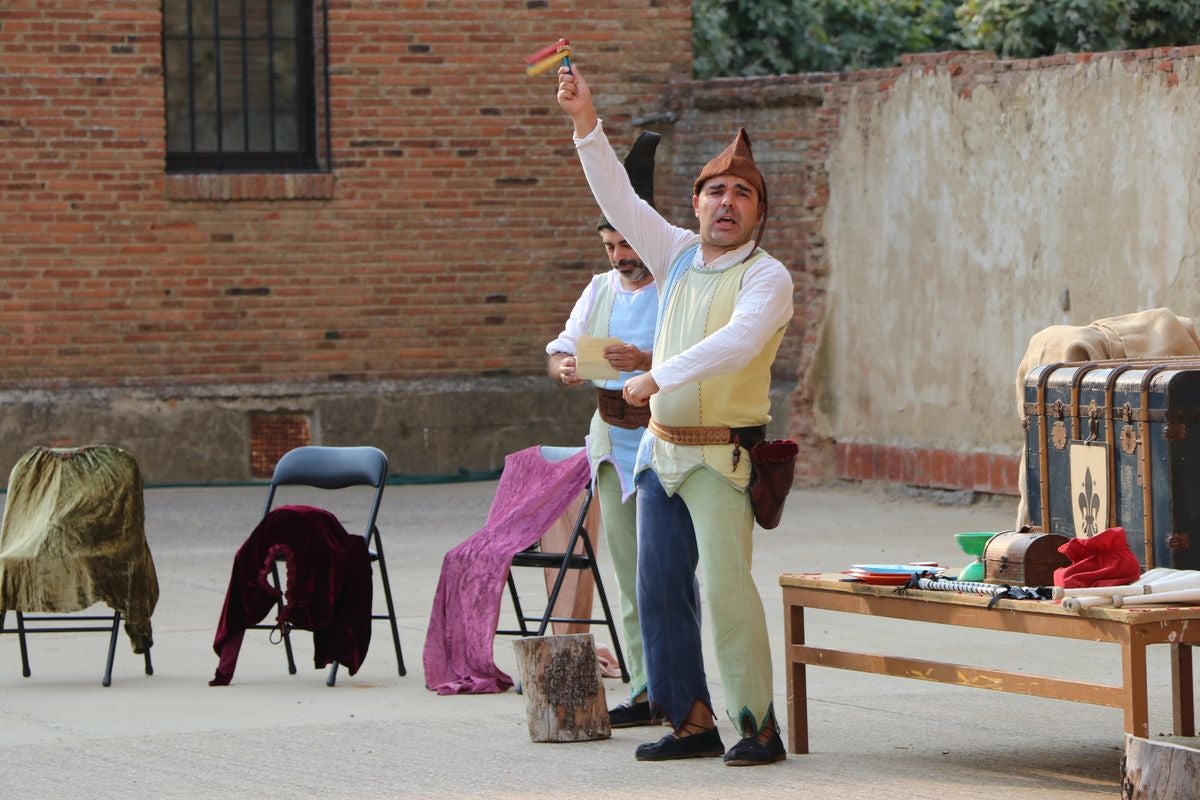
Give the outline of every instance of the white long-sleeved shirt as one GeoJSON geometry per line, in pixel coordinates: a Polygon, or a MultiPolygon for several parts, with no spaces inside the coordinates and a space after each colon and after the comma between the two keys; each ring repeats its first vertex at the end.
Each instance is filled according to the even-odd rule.
{"type": "MultiPolygon", "coordinates": [[[[789,322],[793,314],[793,283],[786,267],[769,255],[764,255],[748,268],[730,322],[698,343],[654,366],[650,373],[663,393],[680,386],[737,370],[762,349],[774,333],[789,322]]],[[[585,136],[574,140],[587,180],[604,215],[634,248],[660,285],[665,285],[668,270],[681,251],[699,242],[698,234],[671,224],[636,194],[621,163],[612,149],[598,119],[595,129],[585,136]]],[[[718,269],[739,263],[754,249],[753,241],[723,254],[710,264],[704,264],[702,248],[697,248],[692,265],[699,269],[718,269]]]]}
{"type": "MultiPolygon", "coordinates": [[[[546,345],[547,356],[559,353],[576,354],[578,337],[587,332],[586,328],[595,304],[594,284],[589,282],[573,307],[564,328],[557,337],[546,345]]],[[[652,282],[636,289],[627,289],[621,282],[620,274],[615,268],[605,275],[615,294],[637,295],[643,292],[657,293],[657,283],[652,282]]],[[[646,343],[646,349],[653,345],[646,343]]]]}

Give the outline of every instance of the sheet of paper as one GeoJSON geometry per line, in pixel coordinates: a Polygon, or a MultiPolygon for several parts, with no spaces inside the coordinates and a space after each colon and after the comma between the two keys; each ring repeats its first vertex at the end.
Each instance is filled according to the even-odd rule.
{"type": "Polygon", "coordinates": [[[619,378],[619,371],[610,365],[603,355],[604,348],[613,345],[621,344],[622,340],[616,337],[595,337],[587,335],[582,335],[577,338],[576,347],[576,373],[579,378],[586,380],[603,380],[619,378]]]}

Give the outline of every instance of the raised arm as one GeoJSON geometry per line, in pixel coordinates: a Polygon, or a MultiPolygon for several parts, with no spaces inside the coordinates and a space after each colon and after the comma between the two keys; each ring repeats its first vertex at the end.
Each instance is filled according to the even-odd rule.
{"type": "Polygon", "coordinates": [[[594,108],[591,92],[585,79],[579,72],[577,64],[573,64],[571,73],[560,68],[557,98],[560,106],[572,119],[578,155],[590,188],[604,215],[635,249],[658,281],[664,279],[672,256],[696,238],[690,230],[671,225],[651,206],[639,197],[631,185],[626,171],[609,144],[594,108]]]}

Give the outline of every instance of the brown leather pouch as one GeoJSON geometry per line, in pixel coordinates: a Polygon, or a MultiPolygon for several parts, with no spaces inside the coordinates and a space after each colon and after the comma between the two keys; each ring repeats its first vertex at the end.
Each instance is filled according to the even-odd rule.
{"type": "Polygon", "coordinates": [[[791,440],[760,441],[749,450],[753,470],[748,490],[756,521],[763,529],[773,529],[780,524],[784,503],[794,481],[795,459],[798,453],[798,444],[791,440]]]}
{"type": "Polygon", "coordinates": [[[641,406],[633,406],[626,403],[620,391],[614,390],[597,389],[597,407],[602,420],[615,427],[629,430],[646,427],[650,419],[650,412],[649,405],[641,406]]]}

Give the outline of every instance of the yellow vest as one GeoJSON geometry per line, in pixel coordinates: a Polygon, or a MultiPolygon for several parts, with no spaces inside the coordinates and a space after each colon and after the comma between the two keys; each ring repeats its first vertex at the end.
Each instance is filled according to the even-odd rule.
{"type": "MultiPolygon", "coordinates": [[[[652,395],[650,402],[652,418],[663,424],[673,426],[750,427],[770,422],[770,369],[785,331],[782,326],[756,355],[739,370],[652,395]]],[[[668,293],[654,347],[654,363],[660,363],[702,341],[729,322],[747,270],[763,253],[762,249],[741,263],[719,270],[701,270],[690,264],[694,250],[688,248],[681,256],[687,265],[673,283],[668,281],[668,293]]],[[[671,494],[691,471],[702,466],[712,469],[735,486],[744,488],[749,479],[749,457],[744,451],[736,468],[732,462],[733,445],[676,445],[654,439],[651,464],[667,492],[671,494]]]]}
{"type": "MultiPolygon", "coordinates": [[[[588,335],[599,337],[606,337],[610,335],[609,327],[615,296],[606,273],[593,279],[594,292],[593,309],[586,328],[588,335]]],[[[590,462],[594,468],[599,462],[612,455],[611,427],[601,418],[598,409],[592,416],[587,443],[590,462]]],[[[596,386],[603,388],[606,381],[592,381],[596,386]]]]}

